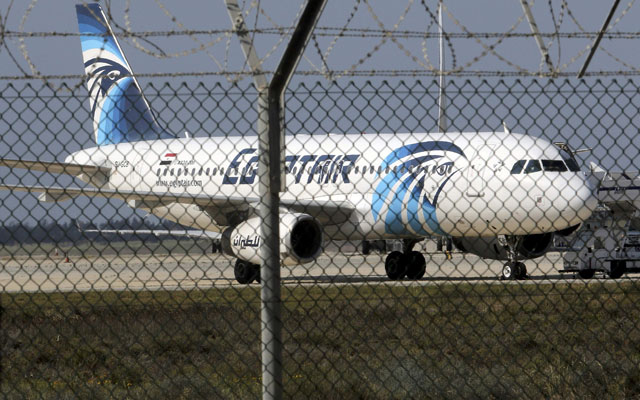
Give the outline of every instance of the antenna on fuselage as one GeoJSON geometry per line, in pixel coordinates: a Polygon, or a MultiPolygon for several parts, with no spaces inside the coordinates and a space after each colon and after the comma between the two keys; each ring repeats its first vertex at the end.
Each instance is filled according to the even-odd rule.
{"type": "Polygon", "coordinates": [[[502,122],[503,126],[505,135],[506,134],[510,134],[511,132],[508,127],[505,121],[502,122]]]}
{"type": "Polygon", "coordinates": [[[444,39],[442,15],[443,5],[443,0],[439,0],[439,7],[438,21],[439,31],[439,100],[438,98],[439,112],[438,125],[440,132],[444,133],[447,129],[445,106],[445,86],[444,63],[444,48],[443,37],[444,39]]]}

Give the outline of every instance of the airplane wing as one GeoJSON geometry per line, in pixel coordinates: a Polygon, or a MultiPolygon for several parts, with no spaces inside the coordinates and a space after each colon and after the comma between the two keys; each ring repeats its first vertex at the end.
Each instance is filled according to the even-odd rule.
{"type": "Polygon", "coordinates": [[[184,193],[176,194],[168,192],[164,193],[146,191],[129,191],[104,188],[74,188],[31,186],[25,186],[0,184],[0,189],[25,192],[40,193],[40,201],[61,201],[81,195],[92,197],[98,197],[110,199],[116,199],[131,203],[135,203],[135,207],[139,207],[143,205],[154,206],[159,204],[172,203],[195,204],[205,207],[210,206],[219,206],[226,207],[236,205],[245,205],[248,203],[257,203],[259,199],[255,198],[216,196],[212,196],[201,194],[194,194],[184,193]]]}
{"type": "MultiPolygon", "coordinates": [[[[25,186],[0,184],[0,189],[36,193],[40,193],[39,200],[49,202],[67,200],[80,195],[113,199],[118,199],[126,202],[133,207],[153,207],[158,205],[171,203],[194,204],[203,207],[212,207],[223,208],[248,206],[254,208],[259,204],[259,198],[247,197],[219,196],[212,196],[204,194],[176,193],[167,192],[161,193],[157,192],[129,191],[104,188],[74,188],[31,186],[25,186]]],[[[295,212],[307,213],[317,219],[321,224],[330,225],[338,224],[348,220],[356,208],[351,202],[326,199],[296,199],[290,200],[282,199],[281,206],[295,212]]]]}
{"type": "Polygon", "coordinates": [[[296,199],[294,200],[280,199],[280,205],[292,211],[309,214],[315,218],[323,225],[333,225],[340,224],[347,221],[355,210],[355,206],[351,202],[344,200],[318,199],[296,199]]]}
{"type": "Polygon", "coordinates": [[[193,238],[212,239],[221,239],[221,233],[201,230],[186,230],[182,229],[166,230],[137,230],[115,229],[81,229],[81,231],[86,233],[113,234],[122,234],[120,235],[129,234],[147,235],[162,236],[184,236],[193,238]]]}

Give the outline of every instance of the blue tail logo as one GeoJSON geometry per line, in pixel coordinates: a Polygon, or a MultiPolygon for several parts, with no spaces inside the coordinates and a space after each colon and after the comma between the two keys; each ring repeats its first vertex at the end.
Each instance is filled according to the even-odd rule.
{"type": "Polygon", "coordinates": [[[172,137],[160,129],[150,108],[111,28],[100,5],[93,3],[76,6],[85,70],[90,99],[90,106],[96,142],[99,146],[104,145],[172,137]]]}

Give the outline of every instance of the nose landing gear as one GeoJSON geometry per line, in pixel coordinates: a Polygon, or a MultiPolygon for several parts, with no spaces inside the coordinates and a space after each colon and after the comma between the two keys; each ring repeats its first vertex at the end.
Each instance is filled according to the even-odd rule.
{"type": "Polygon", "coordinates": [[[526,265],[521,262],[508,262],[504,264],[501,275],[501,279],[506,280],[522,280],[527,278],[527,274],[526,265]]]}
{"type": "Polygon", "coordinates": [[[403,242],[403,248],[404,252],[396,251],[391,252],[386,258],[385,263],[385,270],[390,280],[400,280],[406,277],[411,280],[418,280],[422,278],[426,271],[426,261],[424,257],[420,252],[412,251],[413,246],[420,241],[415,240],[405,239],[403,242]]]}
{"type": "Polygon", "coordinates": [[[522,280],[527,278],[527,270],[525,264],[517,260],[517,256],[518,254],[517,249],[522,240],[522,237],[514,236],[506,236],[506,245],[508,252],[509,261],[504,264],[501,275],[501,279],[506,280],[522,280]]]}

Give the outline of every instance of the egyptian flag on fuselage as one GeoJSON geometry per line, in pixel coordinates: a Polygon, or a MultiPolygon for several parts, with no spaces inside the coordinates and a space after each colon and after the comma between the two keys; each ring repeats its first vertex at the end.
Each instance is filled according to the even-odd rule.
{"type": "Polygon", "coordinates": [[[161,166],[168,165],[169,165],[177,158],[177,154],[175,153],[167,153],[163,158],[160,163],[161,166]]]}

